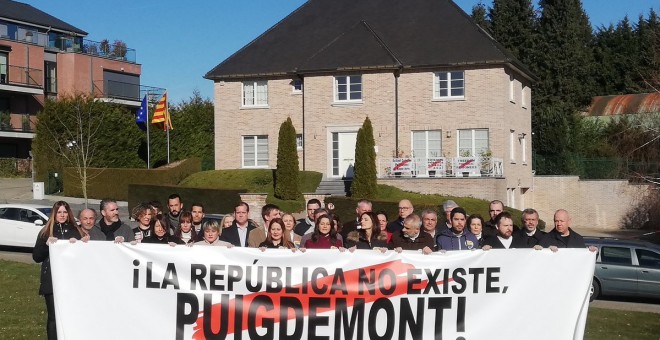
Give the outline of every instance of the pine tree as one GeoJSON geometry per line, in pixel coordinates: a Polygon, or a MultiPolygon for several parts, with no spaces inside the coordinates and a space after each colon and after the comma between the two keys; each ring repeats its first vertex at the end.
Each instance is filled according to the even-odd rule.
{"type": "Polygon", "coordinates": [[[533,66],[534,55],[534,51],[536,47],[536,25],[537,21],[533,5],[531,0],[494,0],[493,5],[489,12],[490,25],[494,38],[506,48],[518,59],[529,67],[533,66]]]}
{"type": "Polygon", "coordinates": [[[297,200],[301,195],[298,179],[299,169],[299,163],[297,151],[296,132],[290,117],[286,121],[281,124],[279,132],[277,156],[277,164],[275,174],[275,186],[274,193],[275,197],[285,200],[297,200]]]}
{"type": "Polygon", "coordinates": [[[471,19],[476,23],[485,30],[490,33],[491,29],[491,24],[487,17],[487,9],[484,4],[480,2],[472,7],[471,19]]]}
{"type": "Polygon", "coordinates": [[[377,181],[376,162],[375,143],[372,125],[370,119],[367,117],[358,132],[356,145],[355,158],[355,167],[353,181],[351,187],[351,192],[353,197],[366,198],[375,198],[377,191],[377,181]]]}

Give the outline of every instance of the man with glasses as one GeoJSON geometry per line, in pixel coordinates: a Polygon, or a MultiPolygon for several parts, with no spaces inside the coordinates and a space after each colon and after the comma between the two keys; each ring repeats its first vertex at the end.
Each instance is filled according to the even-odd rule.
{"type": "Polygon", "coordinates": [[[393,234],[397,234],[403,229],[404,223],[405,218],[412,214],[414,210],[412,203],[409,200],[405,199],[398,202],[398,219],[391,222],[387,225],[387,231],[393,234]]]}

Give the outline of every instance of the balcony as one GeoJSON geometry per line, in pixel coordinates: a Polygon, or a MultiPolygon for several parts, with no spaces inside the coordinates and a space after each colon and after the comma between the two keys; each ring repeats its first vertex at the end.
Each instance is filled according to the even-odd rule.
{"type": "Polygon", "coordinates": [[[29,115],[23,115],[11,114],[7,112],[0,112],[0,137],[20,138],[24,138],[31,139],[34,137],[34,127],[29,115]]]}
{"type": "Polygon", "coordinates": [[[122,82],[109,80],[100,80],[98,81],[94,81],[94,96],[106,102],[112,102],[125,105],[139,107],[141,103],[142,98],[146,95],[150,102],[154,102],[158,100],[167,89],[156,87],[122,82]]]}
{"type": "Polygon", "coordinates": [[[18,92],[28,94],[43,94],[43,71],[39,69],[2,64],[0,64],[0,91],[18,92]]]}
{"type": "Polygon", "coordinates": [[[428,158],[378,158],[378,178],[406,178],[435,177],[503,177],[503,160],[500,158],[488,157],[460,157],[450,158],[446,157],[428,158]]]}
{"type": "Polygon", "coordinates": [[[136,63],[136,50],[128,47],[121,41],[110,42],[106,40],[99,42],[83,39],[80,37],[66,35],[52,32],[46,33],[37,31],[36,28],[18,25],[12,23],[0,22],[0,38],[9,40],[18,41],[41,46],[47,49],[68,52],[80,53],[132,63],[136,63]]]}

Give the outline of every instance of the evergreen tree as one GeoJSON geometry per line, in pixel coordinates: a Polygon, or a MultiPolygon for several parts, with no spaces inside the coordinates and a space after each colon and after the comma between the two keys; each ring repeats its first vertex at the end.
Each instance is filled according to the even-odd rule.
{"type": "Polygon", "coordinates": [[[202,98],[199,92],[196,90],[190,98],[170,107],[169,111],[173,122],[174,130],[170,130],[171,144],[170,148],[172,161],[195,157],[202,159],[205,169],[213,169],[214,159],[214,108],[211,100],[202,98]]]}
{"type": "Polygon", "coordinates": [[[636,30],[637,40],[639,45],[638,50],[638,71],[640,78],[638,84],[641,92],[660,92],[660,21],[656,12],[652,8],[647,20],[640,16],[636,30]]]}
{"type": "Polygon", "coordinates": [[[281,124],[279,132],[277,156],[277,165],[275,173],[275,187],[274,191],[275,197],[285,200],[297,200],[301,195],[298,182],[299,164],[297,151],[296,134],[295,128],[290,118],[287,118],[287,120],[281,124]]]}
{"type": "Polygon", "coordinates": [[[490,33],[491,31],[491,26],[490,22],[487,17],[487,9],[484,4],[480,2],[472,7],[471,19],[476,23],[485,30],[490,33]]]}
{"type": "Polygon", "coordinates": [[[370,119],[367,117],[358,132],[356,145],[355,158],[355,167],[353,181],[351,187],[351,192],[353,197],[366,198],[374,198],[377,193],[377,179],[376,164],[375,141],[373,135],[373,128],[370,119]]]}
{"type": "Polygon", "coordinates": [[[534,66],[534,51],[536,47],[536,17],[532,2],[531,0],[494,0],[493,5],[489,12],[489,15],[493,37],[513,54],[519,60],[529,67],[534,66]]]}

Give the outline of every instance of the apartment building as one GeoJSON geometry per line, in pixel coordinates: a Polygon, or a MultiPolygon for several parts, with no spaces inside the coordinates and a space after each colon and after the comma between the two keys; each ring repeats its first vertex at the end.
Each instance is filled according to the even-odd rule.
{"type": "Polygon", "coordinates": [[[121,41],[104,41],[97,42],[86,39],[87,32],[27,4],[8,0],[0,0],[0,157],[28,158],[35,129],[36,115],[42,108],[46,98],[57,98],[65,94],[82,93],[91,94],[99,100],[115,102],[133,108],[139,107],[141,97],[148,91],[162,93],[163,89],[140,85],[141,65],[136,62],[136,51],[128,47],[121,41]]]}
{"type": "Polygon", "coordinates": [[[326,180],[352,178],[356,135],[366,117],[372,121],[376,143],[378,173],[380,180],[423,181],[421,185],[427,188],[440,187],[450,183],[458,188],[455,194],[470,195],[470,191],[490,188],[484,196],[501,199],[513,206],[521,205],[527,190],[532,186],[531,149],[531,85],[534,79],[528,70],[451,0],[337,0],[333,1],[310,0],[204,75],[214,82],[215,117],[216,169],[257,168],[275,168],[279,126],[289,116],[296,126],[301,169],[322,172],[326,180]]]}

